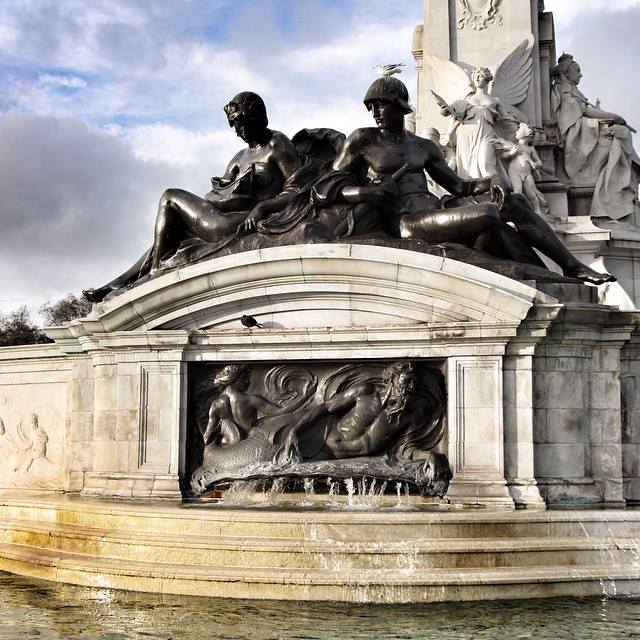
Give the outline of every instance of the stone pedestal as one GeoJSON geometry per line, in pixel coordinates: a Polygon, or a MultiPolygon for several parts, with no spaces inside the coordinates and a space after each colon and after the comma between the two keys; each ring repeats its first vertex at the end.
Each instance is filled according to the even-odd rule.
{"type": "MultiPolygon", "coordinates": [[[[548,504],[615,506],[638,500],[638,443],[635,404],[636,379],[640,374],[636,330],[639,314],[591,303],[588,288],[572,294],[569,286],[546,286],[547,293],[491,272],[445,258],[386,247],[329,244],[265,249],[209,260],[160,276],[96,307],[90,316],[48,332],[57,342],[53,346],[0,350],[6,377],[0,379],[2,406],[16,408],[0,415],[14,438],[30,406],[35,407],[50,438],[46,457],[52,462],[46,484],[41,484],[34,471],[49,462],[37,460],[19,477],[7,473],[0,486],[72,491],[90,495],[142,498],[181,497],[186,481],[186,452],[189,440],[189,370],[196,363],[392,362],[406,359],[440,369],[445,375],[448,398],[445,437],[438,449],[448,455],[454,474],[447,498],[450,502],[508,508],[543,509],[542,495],[548,504]],[[243,314],[257,316],[266,329],[245,329],[238,320],[243,314]],[[566,295],[583,303],[560,302],[566,295]]],[[[9,450],[4,465],[14,458],[9,450]]]]}
{"type": "Polygon", "coordinates": [[[481,356],[453,357],[447,360],[449,401],[448,414],[449,435],[448,456],[455,476],[447,495],[448,499],[455,502],[513,506],[513,501],[507,488],[504,471],[504,439],[502,383],[502,355],[486,355],[481,356]]]}
{"type": "Polygon", "coordinates": [[[621,352],[620,381],[621,388],[622,452],[622,474],[624,489],[624,497],[627,505],[636,506],[640,504],[640,333],[637,328],[640,324],[640,317],[634,313],[635,328],[628,343],[624,347],[621,352]]]}
{"type": "MultiPolygon", "coordinates": [[[[94,423],[84,460],[74,468],[75,487],[82,480],[82,493],[142,497],[178,495],[179,477],[183,474],[186,437],[186,380],[191,362],[281,362],[319,360],[356,362],[404,359],[431,361],[445,370],[448,389],[447,441],[440,446],[450,457],[455,476],[449,500],[514,507],[505,479],[503,365],[504,353],[538,294],[536,289],[484,270],[443,258],[390,248],[352,245],[308,245],[260,250],[211,260],[162,276],[101,305],[87,318],[50,332],[66,352],[84,352],[87,363],[70,383],[79,390],[88,389],[85,410],[92,411],[94,423]],[[240,315],[256,315],[267,329],[250,331],[239,324],[240,315]]],[[[525,480],[533,483],[532,468],[525,480]]]]}
{"type": "MultiPolygon", "coordinates": [[[[538,130],[536,148],[543,164],[543,173],[537,177],[537,186],[546,198],[550,210],[549,222],[577,257],[596,270],[605,270],[618,277],[618,282],[601,286],[599,302],[628,310],[640,307],[640,292],[636,283],[640,274],[640,209],[636,206],[634,211],[603,211],[601,205],[594,206],[594,191],[601,180],[609,157],[611,141],[606,122],[593,119],[583,125],[600,129],[599,139],[580,172],[570,178],[565,171],[560,131],[552,105],[551,73],[557,63],[557,47],[552,13],[544,11],[544,3],[537,0],[492,0],[485,2],[461,0],[424,0],[424,23],[417,26],[414,32],[412,50],[416,62],[417,82],[415,121],[417,135],[426,135],[427,129],[434,127],[443,133],[449,129],[450,119],[443,117],[430,91],[446,95],[447,102],[454,98],[447,95],[451,88],[430,63],[432,54],[461,65],[489,67],[493,71],[525,39],[532,38],[532,74],[526,97],[517,107],[538,130]]],[[[620,189],[624,186],[608,176],[610,189],[620,189]]]]}
{"type": "Polygon", "coordinates": [[[534,376],[534,401],[535,407],[534,434],[535,475],[547,502],[556,505],[587,505],[613,507],[624,505],[622,473],[622,423],[620,407],[621,390],[620,385],[621,350],[629,340],[634,326],[634,316],[596,305],[590,307],[565,305],[550,329],[548,338],[536,348],[534,376]]]}

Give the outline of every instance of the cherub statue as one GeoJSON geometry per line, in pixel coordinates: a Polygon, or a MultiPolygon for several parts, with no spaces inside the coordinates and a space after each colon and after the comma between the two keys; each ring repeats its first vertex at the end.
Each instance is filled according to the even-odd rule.
{"type": "Polygon", "coordinates": [[[519,122],[527,122],[527,117],[516,108],[526,97],[531,78],[533,36],[522,42],[493,72],[487,67],[462,66],[433,54],[426,56],[425,60],[432,70],[436,92],[432,91],[443,116],[451,116],[453,120],[447,136],[452,143],[455,135],[457,173],[464,178],[483,178],[498,174],[506,176],[507,172],[502,165],[492,141],[497,137],[512,141],[519,122]]]}
{"type": "Polygon", "coordinates": [[[516,143],[506,140],[495,140],[496,148],[502,150],[502,158],[508,161],[508,175],[514,193],[523,193],[537,214],[548,213],[549,207],[543,195],[538,189],[535,182],[535,177],[542,169],[542,163],[533,144],[535,133],[531,126],[526,123],[521,123],[516,133],[516,143]]]}

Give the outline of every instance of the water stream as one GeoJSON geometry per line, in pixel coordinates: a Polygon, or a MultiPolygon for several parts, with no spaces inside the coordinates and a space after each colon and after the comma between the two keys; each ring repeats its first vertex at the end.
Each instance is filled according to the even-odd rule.
{"type": "Polygon", "coordinates": [[[213,506],[264,508],[272,507],[295,508],[309,508],[347,510],[376,510],[381,509],[404,510],[413,510],[417,508],[416,504],[437,506],[440,502],[436,499],[426,502],[418,496],[412,496],[409,484],[403,481],[390,483],[372,478],[350,478],[342,479],[305,477],[298,480],[287,480],[283,478],[276,478],[272,480],[234,481],[228,488],[221,492],[221,497],[217,500],[209,503],[213,506]],[[300,499],[300,493],[304,493],[304,499],[300,499]]]}

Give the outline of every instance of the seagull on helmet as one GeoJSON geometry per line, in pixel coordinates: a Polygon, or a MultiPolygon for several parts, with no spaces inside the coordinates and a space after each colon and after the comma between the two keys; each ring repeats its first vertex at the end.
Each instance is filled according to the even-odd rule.
{"type": "Polygon", "coordinates": [[[406,65],[403,63],[399,63],[395,64],[375,65],[373,68],[383,77],[389,77],[393,75],[402,73],[402,67],[406,65]]]}

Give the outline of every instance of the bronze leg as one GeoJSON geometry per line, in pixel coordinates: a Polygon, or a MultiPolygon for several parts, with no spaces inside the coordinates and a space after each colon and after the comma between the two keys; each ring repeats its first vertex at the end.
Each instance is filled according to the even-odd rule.
{"type": "Polygon", "coordinates": [[[473,240],[485,232],[495,230],[500,223],[500,218],[497,208],[490,204],[479,204],[477,205],[467,205],[450,209],[443,209],[432,212],[405,215],[400,218],[397,224],[398,235],[403,238],[416,238],[435,243],[444,242],[455,242],[473,240]]]}
{"type": "Polygon", "coordinates": [[[224,214],[214,205],[206,200],[181,189],[170,189],[165,191],[160,201],[154,233],[154,245],[151,269],[157,271],[161,259],[169,252],[178,248],[180,242],[187,237],[194,236],[206,242],[215,242],[236,231],[238,226],[246,217],[248,212],[235,212],[224,214]]]}

